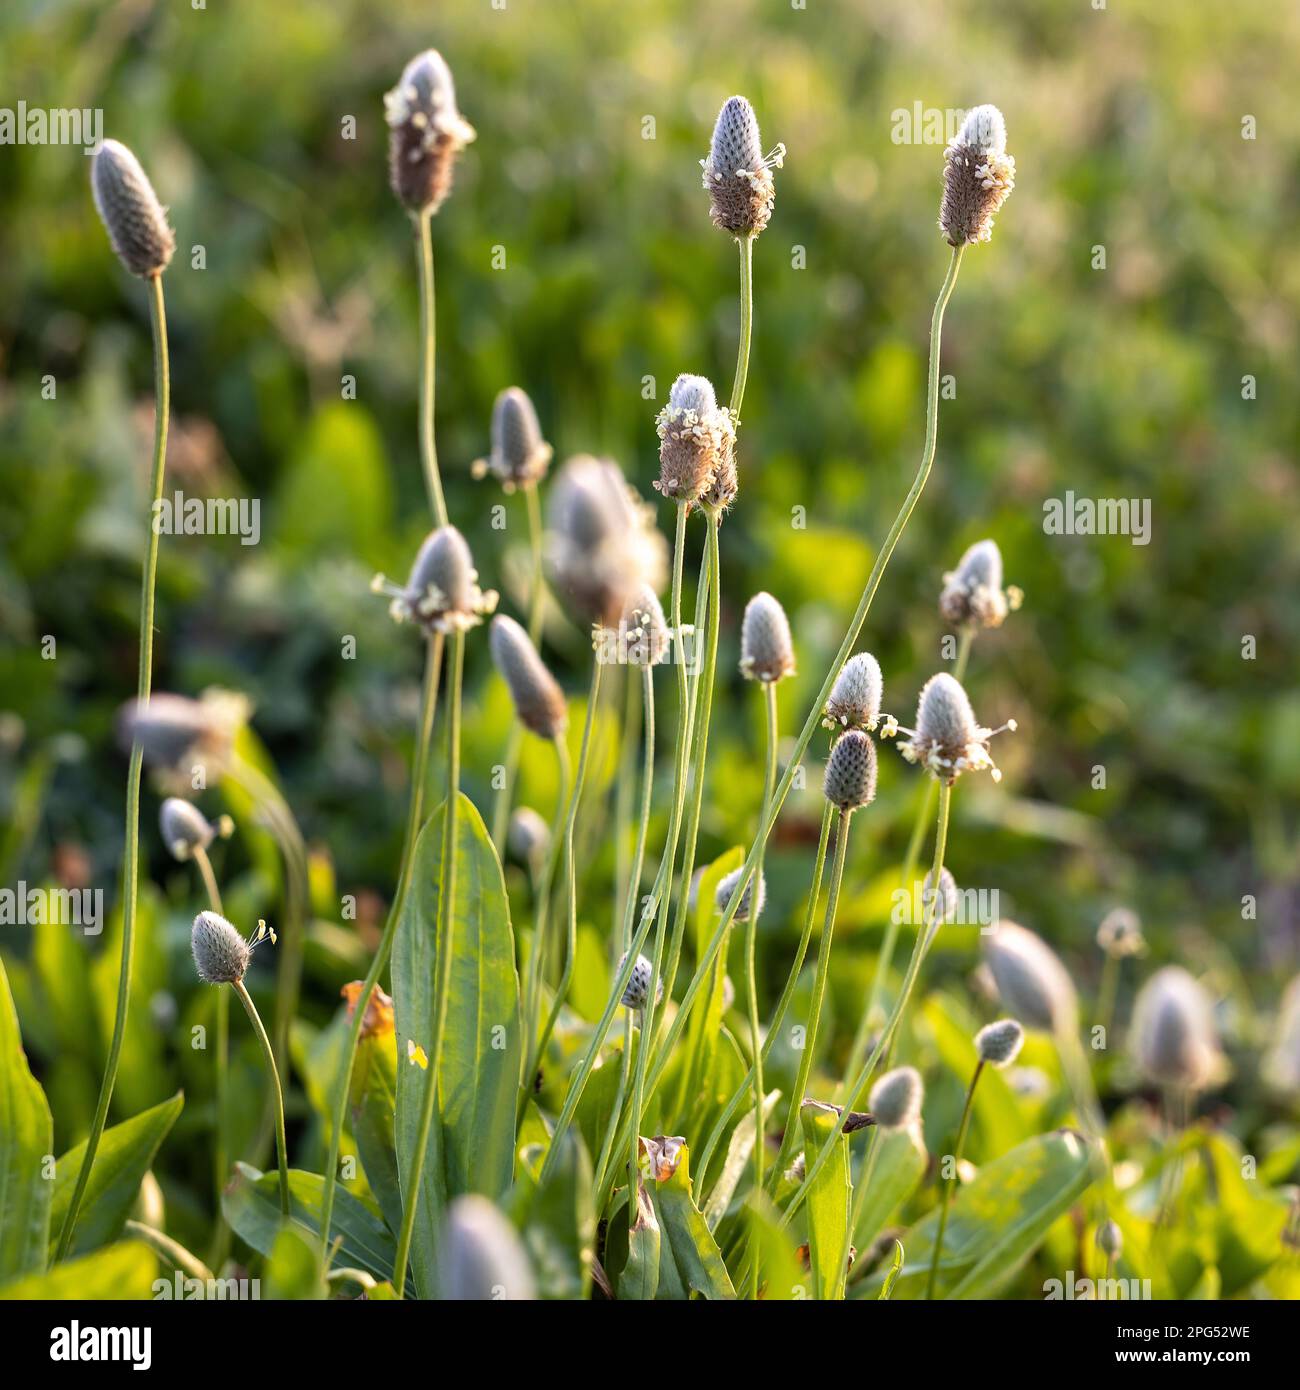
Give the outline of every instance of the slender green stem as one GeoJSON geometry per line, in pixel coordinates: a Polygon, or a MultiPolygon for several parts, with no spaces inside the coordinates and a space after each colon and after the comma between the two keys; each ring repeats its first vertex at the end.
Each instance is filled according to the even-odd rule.
{"type": "MultiPolygon", "coordinates": [[[[633,860],[623,896],[623,910],[620,939],[625,956],[630,954],[633,937],[633,924],[640,888],[653,796],[655,735],[653,667],[642,667],[642,702],[644,713],[642,792],[633,860]]],[[[630,1076],[633,1033],[632,1010],[627,1010],[619,1088],[609,1119],[595,1171],[602,1180],[611,1157],[619,1117],[627,1094],[630,1076]]]]}
{"type": "Polygon", "coordinates": [[[621,949],[626,949],[627,934],[617,935],[632,869],[633,837],[629,836],[635,792],[637,753],[637,726],[640,719],[641,684],[635,679],[631,670],[625,670],[623,682],[623,720],[619,743],[619,764],[614,801],[615,887],[613,927],[621,949]]]}
{"type": "MultiPolygon", "coordinates": [[[[900,993],[882,1034],[870,1056],[850,1085],[840,1091],[842,1103],[849,1110],[867,1084],[877,1064],[889,1045],[910,1001],[920,970],[938,926],[939,897],[936,893],[926,928],[919,933],[900,993]]],[[[940,788],[934,856],[932,870],[932,883],[940,882],[946,846],[952,791],[952,785],[944,783],[940,788]]],[[[783,1226],[788,1223],[810,1190],[814,1179],[829,1158],[838,1134],[838,1128],[831,1133],[812,1165],[807,1166],[805,1182],[796,1192],[782,1219],[783,1226]]]]}
{"type": "MultiPolygon", "coordinates": [[[[225,1184],[230,1152],[229,1117],[229,995],[222,989],[216,992],[216,1121],[213,1159],[216,1206],[216,1226],[211,1262],[220,1269],[228,1247],[229,1228],[221,1213],[221,1196],[225,1184]]],[[[203,846],[195,845],[190,854],[199,872],[212,910],[224,916],[222,899],[209,856],[203,846]]]]}
{"type": "Polygon", "coordinates": [[[460,791],[461,700],[464,659],[464,633],[456,630],[451,637],[451,663],[448,686],[446,762],[447,790],[443,810],[443,830],[440,863],[432,1033],[428,1054],[427,1075],[410,1175],[404,1194],[405,1202],[394,1267],[394,1290],[398,1300],[403,1297],[415,1217],[422,1198],[422,1181],[438,1095],[454,954],[458,806],[460,791]]]}
{"type": "MultiPolygon", "coordinates": [[[[801,935],[786,982],[766,1034],[761,1051],[764,1062],[772,1051],[794,995],[810,941],[819,903],[834,809],[830,802],[825,802],[823,817],[811,888],[801,935]]],[[[751,1088],[753,1068],[728,1100],[705,1143],[694,1166],[698,1191],[704,1191],[709,1162],[729,1121],[751,1088]]]]}
{"type": "Polygon", "coordinates": [[[984,1064],[982,1057],[977,1063],[966,1094],[954,1155],[954,1172],[945,1185],[941,1203],[937,1229],[927,1284],[926,1299],[931,1302],[934,1298],[948,1215],[968,1132],[975,1092],[984,1064]]]}
{"type": "Polygon", "coordinates": [[[331,1219],[338,1176],[341,1143],[356,1056],[369,1002],[390,958],[397,925],[406,900],[414,846],[423,822],[423,808],[444,644],[444,636],[440,632],[427,641],[419,723],[409,791],[407,817],[396,890],[376,952],[355,1002],[347,1040],[334,1095],[323,1189],[320,1234],[322,1265],[328,1267],[331,1219]]]}
{"type": "Polygon", "coordinates": [[[124,1235],[143,1241],[165,1260],[189,1277],[206,1283],[216,1277],[212,1269],[184,1246],[163,1232],[140,1221],[129,1219],[124,1224],[124,1235]]]}
{"type": "Polygon", "coordinates": [[[277,1156],[279,1172],[279,1195],[281,1214],[288,1217],[290,1210],[287,1152],[283,1096],[279,1072],[276,1062],[274,1050],[252,999],[242,980],[233,981],[232,986],[243,1005],[262,1047],[271,1079],[275,1103],[277,1156]]]}
{"type": "Polygon", "coordinates": [[[730,412],[734,420],[738,420],[745,391],[751,347],[753,314],[752,269],[753,235],[736,238],[740,256],[740,303],[741,321],[737,362],[730,404],[730,412]]]}
{"type": "Polygon", "coordinates": [[[744,864],[732,904],[726,909],[699,961],[648,1082],[650,1095],[661,1079],[675,1043],[688,1022],[692,1008],[731,925],[740,895],[753,877],[759,855],[802,764],[802,760],[838,674],[853,649],[894,550],[921,495],[932,468],[937,440],[941,333],[944,312],[958,275],[963,248],[955,248],[933,312],[930,335],[930,359],[927,388],[927,425],[921,460],[909,491],[882,544],[844,638],[806,720],[792,756],[781,779],[764,822],[744,864]]]}
{"type": "Polygon", "coordinates": [[[565,871],[566,918],[565,957],[560,978],[553,995],[552,1005],[536,1046],[536,1058],[540,1062],[566,999],[573,975],[577,951],[577,899],[574,831],[590,756],[590,748],[596,711],[598,706],[600,679],[603,665],[598,652],[593,659],[593,666],[580,752],[565,823],[563,856],[565,871]]]}
{"type": "Polygon", "coordinates": [[[434,264],[431,229],[432,211],[424,208],[416,217],[419,241],[419,270],[421,341],[419,424],[421,458],[430,505],[437,527],[448,525],[448,515],[441,482],[434,431],[435,394],[436,323],[434,264]]]}
{"type": "Polygon", "coordinates": [[[800,1112],[805,1096],[815,1051],[827,988],[834,929],[846,858],[852,811],[841,810],[837,818],[834,853],[826,912],[819,944],[813,994],[794,1087],[792,1091],[781,1147],[769,1186],[773,1190],[791,1159],[800,1135],[800,1112]]]}
{"type": "Polygon", "coordinates": [[[1111,952],[1106,952],[1099,989],[1097,1008],[1097,1019],[1105,1034],[1108,1048],[1110,1044],[1109,1032],[1113,1018],[1118,988],[1119,970],[1119,957],[1111,952]]]}
{"type": "MultiPolygon", "coordinates": [[[[753,1061],[751,1067],[755,1122],[754,1165],[754,1191],[761,1191],[763,1186],[765,1157],[763,1104],[765,1095],[762,1066],[762,1039],[760,1031],[756,957],[759,913],[751,909],[746,926],[745,959],[748,1017],[753,1061]]],[[[763,682],[764,701],[766,714],[766,765],[762,807],[765,814],[775,788],[777,756],[778,722],[776,681],[763,682]]],[[[756,1258],[752,1265],[752,1297],[758,1298],[758,1262],[756,1258]]],[[[762,882],[763,860],[760,856],[756,872],[756,882],[762,882]]]]}
{"type": "MultiPolygon", "coordinates": [[[[138,738],[133,742],[128,770],[124,836],[125,844],[122,882],[122,927],[120,963],[113,1031],[108,1056],[82,1162],[58,1239],[55,1260],[61,1259],[67,1254],[108,1114],[118,1070],[127,1021],[133,968],[139,864],[139,806],[143,751],[138,738]]],[[[160,537],[153,516],[163,490],[170,396],[170,371],[165,306],[161,275],[156,273],[148,280],[153,352],[155,399],[155,423],[146,544],[143,564],[139,613],[139,646],[137,680],[137,702],[147,702],[151,689],[156,577],[160,537]]]]}
{"type": "Polygon", "coordinates": [[[565,736],[561,735],[553,740],[558,772],[557,802],[544,866],[534,904],[534,928],[527,972],[526,1006],[524,1014],[526,1044],[525,1049],[524,1087],[518,1105],[518,1118],[522,1120],[524,1106],[530,1093],[540,1052],[535,1045],[540,1022],[542,986],[548,949],[549,917],[555,872],[562,852],[563,834],[572,780],[571,768],[565,736]]]}
{"type": "MultiPolygon", "coordinates": [[[[535,646],[539,644],[544,610],[543,537],[539,495],[536,484],[528,483],[522,489],[526,505],[531,559],[531,577],[528,614],[528,633],[535,646]]],[[[516,721],[511,721],[502,769],[502,780],[494,801],[491,836],[498,851],[504,858],[509,820],[524,735],[523,727],[516,721]]]]}

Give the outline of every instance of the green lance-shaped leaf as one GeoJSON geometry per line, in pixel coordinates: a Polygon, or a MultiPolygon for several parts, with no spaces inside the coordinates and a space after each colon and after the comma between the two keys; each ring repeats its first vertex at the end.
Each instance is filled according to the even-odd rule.
{"type": "Polygon", "coordinates": [[[45,1270],[52,1187],[43,1169],[52,1149],[52,1116],[42,1088],[31,1073],[23,1048],[19,1025],[3,964],[0,962],[0,1284],[45,1270]]]}
{"type": "MultiPolygon", "coordinates": [[[[840,1134],[830,1159],[814,1179],[805,1202],[809,1239],[809,1253],[813,1297],[820,1300],[841,1300],[845,1293],[849,1246],[849,1224],[851,1189],[847,1135],[840,1134]]],[[[806,1154],[819,1154],[833,1128],[838,1131],[843,1121],[836,1111],[805,1104],[800,1111],[806,1154]]]]}
{"type": "MultiPolygon", "coordinates": [[[[329,1243],[342,1239],[334,1265],[361,1269],[379,1281],[391,1281],[396,1255],[396,1239],[385,1226],[377,1206],[339,1187],[335,1193],[329,1243]]],[[[263,1174],[246,1163],[236,1163],[235,1174],[222,1199],[223,1212],[232,1229],[258,1253],[271,1258],[284,1220],[280,1213],[277,1173],[263,1174]]],[[[291,1207],[290,1221],[307,1234],[312,1243],[318,1242],[324,1180],[320,1175],[291,1168],[289,1175],[291,1207]]]]}
{"type": "MultiPolygon", "coordinates": [[[[756,1127],[754,1111],[746,1111],[733,1130],[720,1174],[710,1193],[704,1209],[705,1218],[710,1231],[716,1231],[748,1166],[754,1148],[756,1127]]],[[[770,1116],[781,1094],[780,1090],[772,1090],[764,1096],[763,1115],[766,1121],[770,1116]]]]}
{"type": "Polygon", "coordinates": [[[399,1231],[402,1211],[395,1139],[396,1079],[397,1062],[394,1032],[387,1032],[360,1039],[349,1101],[351,1124],[363,1171],[391,1231],[399,1231]]]}
{"type": "Polygon", "coordinates": [[[656,1297],[659,1289],[662,1254],[662,1235],[655,1210],[643,1181],[638,1178],[637,1215],[628,1233],[628,1258],[618,1283],[618,1293],[621,1300],[653,1301],[656,1297]]]}
{"type": "MultiPolygon", "coordinates": [[[[957,1191],[949,1214],[935,1296],[943,1298],[988,1298],[1012,1277],[1043,1240],[1052,1224],[1078,1200],[1097,1176],[1085,1138],[1073,1130],[1060,1130],[1031,1139],[983,1168],[971,1183],[957,1191]]],[[[906,1263],[894,1289],[894,1298],[919,1298],[924,1292],[938,1220],[937,1208],[920,1221],[905,1238],[906,1263]]],[[[874,1277],[863,1281],[864,1297],[876,1298],[881,1283],[874,1277]]]]}
{"type": "Polygon", "coordinates": [[[512,1219],[521,1232],[536,1279],[539,1297],[552,1300],[584,1300],[590,1296],[596,1232],[592,1164],[579,1132],[571,1128],[560,1141],[564,1147],[543,1189],[536,1186],[548,1145],[530,1143],[521,1150],[518,1177],[511,1201],[512,1219]]]}
{"type": "MultiPolygon", "coordinates": [[[[448,1197],[475,1191],[497,1201],[510,1185],[515,1154],[514,1117],[522,1064],[522,1040],[513,934],[500,862],[476,807],[461,793],[456,821],[455,901],[451,915],[452,959],[438,1103],[423,1172],[421,1200],[412,1237],[411,1266],[421,1296],[435,1294],[435,1240],[448,1197]]],[[[426,1068],[433,1030],[444,808],[440,806],[421,832],[414,850],[410,886],[395,935],[392,969],[397,1051],[396,1146],[399,1174],[413,1167],[424,1088],[431,1078],[426,1068]]]]}
{"type": "Polygon", "coordinates": [[[710,1300],[735,1300],[736,1294],[717,1244],[692,1196],[688,1148],[683,1142],[677,1150],[675,1169],[660,1181],[648,1176],[646,1183],[661,1231],[661,1260],[658,1298],[683,1297],[693,1291],[710,1300]]]}
{"type": "MultiPolygon", "coordinates": [[[[179,1094],[103,1132],[82,1202],[70,1254],[86,1253],[114,1240],[120,1233],[136,1199],[142,1180],[183,1107],[183,1094],[179,1094]]],[[[51,1231],[60,1232],[85,1153],[84,1141],[58,1159],[51,1208],[51,1231]]]]}
{"type": "Polygon", "coordinates": [[[153,1250],[142,1242],[130,1240],[113,1244],[88,1255],[62,1262],[43,1275],[34,1275],[0,1286],[0,1299],[25,1301],[146,1300],[154,1296],[154,1283],[158,1275],[157,1258],[153,1250]]]}

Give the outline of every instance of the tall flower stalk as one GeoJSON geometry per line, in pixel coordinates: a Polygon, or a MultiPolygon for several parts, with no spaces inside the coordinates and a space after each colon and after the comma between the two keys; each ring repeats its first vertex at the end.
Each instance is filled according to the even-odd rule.
{"type": "MultiPolygon", "coordinates": [[[[92,191],[114,249],[128,271],[147,280],[153,353],[155,423],[146,538],[142,572],[138,630],[137,706],[144,706],[151,693],[155,595],[160,536],[152,521],[163,490],[170,401],[170,362],[162,276],[175,249],[175,238],[148,177],[130,150],[115,141],[106,141],[96,153],[92,167],[92,191]]],[[[119,977],[109,1052],[82,1161],[57,1242],[55,1259],[61,1259],[67,1254],[105,1125],[116,1081],[126,1029],[133,971],[139,866],[139,807],[143,752],[139,737],[133,739],[127,777],[122,888],[122,929],[119,977]]]]}

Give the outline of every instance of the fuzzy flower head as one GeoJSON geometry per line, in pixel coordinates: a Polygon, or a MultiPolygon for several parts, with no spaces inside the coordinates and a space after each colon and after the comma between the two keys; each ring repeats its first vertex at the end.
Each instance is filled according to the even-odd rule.
{"type": "Polygon", "coordinates": [[[643,668],[661,664],[668,656],[670,632],[660,599],[649,585],[640,584],[628,598],[620,622],[620,634],[624,644],[623,651],[628,664],[643,668]]]}
{"type": "Polygon", "coordinates": [[[166,787],[180,792],[192,790],[195,769],[202,767],[208,785],[219,779],[233,758],[236,737],[251,716],[251,703],[241,694],[216,688],[205,689],[198,700],[166,692],[155,692],[145,701],[132,700],[122,707],[117,718],[118,741],[127,752],[138,740],[145,760],[166,787]]]}
{"type": "Polygon", "coordinates": [[[1059,1035],[1073,1032],[1077,1024],[1078,1004],[1074,984],[1061,960],[1042,939],[1021,925],[1002,919],[983,939],[984,958],[991,969],[1002,1004],[1025,1026],[1059,1035]]]}
{"type": "Polygon", "coordinates": [[[514,1226],[487,1197],[470,1193],[452,1199],[438,1245],[438,1293],[445,1301],[532,1301],[536,1296],[536,1283],[525,1247],[514,1226]]]}
{"type": "Polygon", "coordinates": [[[526,728],[541,737],[554,740],[562,736],[567,726],[567,707],[562,690],[542,660],[526,631],[514,619],[499,614],[490,624],[489,645],[493,660],[508,686],[519,718],[526,728]]]}
{"type": "Polygon", "coordinates": [[[919,764],[950,784],[965,772],[990,771],[994,781],[1000,781],[1001,775],[988,750],[988,742],[997,733],[1016,730],[1016,723],[1012,719],[996,730],[978,725],[968,697],[960,683],[948,673],[939,673],[931,678],[922,689],[918,703],[916,730],[900,730],[910,736],[899,750],[908,761],[919,764]]]}
{"type": "Polygon", "coordinates": [[[886,1073],[876,1082],[869,1093],[868,1108],[881,1130],[901,1130],[912,1126],[920,1117],[924,1094],[922,1078],[915,1068],[906,1065],[886,1073]]]}
{"type": "MultiPolygon", "coordinates": [[[[749,881],[741,895],[733,917],[733,921],[746,922],[761,915],[765,906],[766,894],[765,877],[761,871],[756,871],[749,881]]],[[[717,884],[715,896],[715,907],[720,914],[725,913],[730,905],[744,871],[743,866],[724,876],[717,884]]]]}
{"type": "Polygon", "coordinates": [[[710,196],[712,221],[716,227],[737,237],[757,236],[768,224],[773,210],[775,191],[771,170],[782,167],[786,151],[780,143],[767,155],[763,154],[758,122],[752,106],[745,97],[731,96],[723,105],[715,125],[708,158],[702,160],[703,186],[710,196]]]}
{"type": "Polygon", "coordinates": [[[146,173],[131,150],[115,140],[106,140],[96,149],[91,166],[92,192],[97,209],[107,231],[114,251],[129,272],[144,279],[159,275],[167,268],[175,249],[175,237],[162,206],[146,173]]]}
{"type": "Polygon", "coordinates": [[[472,466],[473,477],[482,478],[490,472],[507,492],[539,483],[545,476],[554,451],[543,439],[536,411],[529,396],[520,387],[512,386],[501,391],[495,399],[491,421],[491,450],[488,458],[477,460],[472,466]]]}
{"type": "Polygon", "coordinates": [[[221,816],[214,826],[194,804],[180,797],[169,797],[163,801],[160,811],[160,828],[163,841],[171,855],[178,861],[188,860],[196,850],[206,850],[216,837],[227,838],[233,831],[233,823],[229,816],[221,816]]]}
{"type": "Polygon", "coordinates": [[[1123,1251],[1123,1237],[1121,1229],[1113,1219],[1107,1219],[1099,1225],[1096,1236],[1096,1242],[1099,1249],[1110,1259],[1117,1259],[1123,1251]]]}
{"type": "Polygon", "coordinates": [[[980,1061],[998,1068],[1005,1068],[1016,1060],[1024,1043],[1024,1031],[1022,1025],[1014,1019],[1001,1019],[987,1025],[979,1030],[975,1038],[976,1053],[980,1061]]]}
{"type": "Polygon", "coordinates": [[[628,484],[617,462],[579,454],[564,463],[549,488],[546,545],[547,566],[554,587],[583,621],[615,627],[629,598],[643,583],[658,593],[665,587],[668,575],[668,546],[655,524],[654,512],[628,484]]]}
{"type": "Polygon", "coordinates": [[[550,846],[551,834],[550,828],[544,818],[533,808],[519,805],[511,814],[507,832],[507,846],[511,854],[520,862],[534,868],[541,864],[550,846]]]}
{"type": "Polygon", "coordinates": [[[433,530],[421,545],[405,587],[392,584],[382,575],[375,575],[371,591],[390,595],[390,614],[396,622],[415,622],[430,634],[465,631],[477,625],[495,609],[498,597],[495,591],[481,591],[470,550],[462,534],[453,526],[448,525],[433,530]]]}
{"type": "Polygon", "coordinates": [[[1131,1047],[1140,1071],[1153,1083],[1190,1090],[1203,1090],[1222,1076],[1223,1062],[1213,1018],[1213,1003],[1204,988],[1181,966],[1167,966],[1157,971],[1143,986],[1135,999],[1131,1031],[1131,1047]]]}
{"type": "Polygon", "coordinates": [[[945,620],[953,624],[989,628],[999,627],[1009,612],[1018,609],[1023,599],[1022,591],[1014,587],[1003,589],[1003,567],[1000,549],[992,539],[984,539],[970,546],[963,554],[956,569],[943,575],[944,584],[939,603],[940,611],[945,620]]]}
{"type": "Polygon", "coordinates": [[[675,501],[698,502],[709,493],[718,470],[731,464],[735,441],[735,429],[729,410],[718,406],[713,385],[703,376],[684,374],[678,376],[670,391],[669,400],[655,420],[660,444],[660,478],[652,485],[667,498],[675,501]]]}
{"type": "Polygon", "coordinates": [[[874,742],[868,734],[855,729],[844,733],[835,743],[829,753],[824,774],[824,794],[827,800],[843,812],[851,812],[870,804],[876,796],[877,758],[874,742]]]}
{"type": "MultiPolygon", "coordinates": [[[[654,974],[652,962],[645,955],[638,955],[636,959],[620,1001],[624,1008],[631,1010],[642,1010],[649,998],[651,985],[654,974]]],[[[663,982],[659,979],[656,990],[656,1003],[663,999],[663,982]]],[[[626,952],[621,958],[615,974],[621,974],[627,960],[626,952]]]]}
{"type": "Polygon", "coordinates": [[[1001,112],[993,105],[980,105],[968,113],[957,135],[945,152],[944,185],[939,220],[940,228],[951,247],[990,241],[994,218],[1014,187],[1015,161],[1006,151],[1006,128],[1001,112]]]}
{"type": "Polygon", "coordinates": [[[475,138],[474,128],[459,114],[451,71],[439,52],[431,49],[416,56],[406,66],[396,86],[384,96],[385,119],[390,129],[389,154],[390,183],[396,197],[412,214],[436,213],[450,191],[455,161],[460,150],[475,138]]]}
{"type": "Polygon", "coordinates": [[[192,954],[199,979],[206,984],[233,984],[241,981],[248,970],[253,949],[265,940],[276,941],[275,933],[261,920],[251,938],[245,939],[227,919],[214,911],[203,911],[194,918],[191,938],[192,954]]]}
{"type": "Polygon", "coordinates": [[[795,658],[790,626],[782,605],[770,593],[760,592],[752,597],[746,606],[742,622],[740,672],[747,679],[770,683],[778,682],[795,672],[795,658]]]}
{"type": "Polygon", "coordinates": [[[881,702],[883,697],[883,677],[879,663],[871,653],[863,652],[852,656],[841,669],[825,707],[823,723],[826,728],[836,731],[850,728],[874,731],[879,723],[881,702]]]}
{"type": "Polygon", "coordinates": [[[1139,917],[1132,909],[1121,906],[1113,909],[1103,918],[1098,928],[1096,938],[1098,944],[1104,953],[1115,958],[1123,958],[1140,954],[1145,950],[1145,942],[1139,917]]]}

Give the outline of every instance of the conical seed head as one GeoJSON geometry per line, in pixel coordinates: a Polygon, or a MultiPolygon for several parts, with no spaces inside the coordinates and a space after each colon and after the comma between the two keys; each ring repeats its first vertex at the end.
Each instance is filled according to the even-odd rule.
{"type": "Polygon", "coordinates": [[[208,692],[199,700],[166,692],[155,692],[145,701],[132,700],[120,709],[117,720],[118,741],[128,752],[136,740],[140,742],[144,758],[150,766],[165,772],[178,769],[195,758],[202,758],[210,773],[218,771],[229,755],[236,730],[248,717],[250,710],[247,700],[230,692],[208,692]]]}
{"type": "Polygon", "coordinates": [[[191,939],[192,953],[197,973],[201,981],[208,984],[233,984],[243,979],[250,961],[250,947],[238,930],[224,917],[213,911],[203,911],[194,920],[191,939]]]}
{"type": "Polygon", "coordinates": [[[883,677],[879,663],[872,654],[864,652],[852,656],[842,668],[837,678],[826,706],[824,723],[830,728],[855,728],[873,730],[878,723],[883,692],[883,677]]]}
{"type": "MultiPolygon", "coordinates": [[[[630,1010],[639,1010],[644,1007],[650,996],[651,985],[654,975],[653,964],[645,955],[638,955],[634,963],[626,986],[621,997],[621,1005],[630,1010]]],[[[621,974],[627,960],[626,952],[619,962],[616,974],[621,974]]],[[[662,998],[662,981],[658,984],[657,995],[662,998]]]]}
{"type": "Polygon", "coordinates": [[[928,680],[919,697],[916,728],[918,736],[923,740],[943,748],[960,748],[975,740],[978,727],[970,701],[961,684],[949,673],[939,673],[928,680]]]}
{"type": "Polygon", "coordinates": [[[136,157],[124,144],[108,139],[100,145],[93,158],[91,176],[95,204],[107,231],[114,251],[128,271],[138,276],[148,277],[161,273],[168,265],[175,249],[175,237],[151,183],[136,157]]]}
{"type": "Polygon", "coordinates": [[[188,859],[196,848],[206,849],[215,837],[215,830],[198,808],[182,798],[170,797],[163,801],[160,811],[160,828],[163,841],[170,853],[178,860],[188,859]]]}
{"type": "Polygon", "coordinates": [[[994,217],[1014,187],[1015,161],[1006,151],[1005,121],[995,106],[976,107],[968,114],[958,135],[945,152],[944,186],[939,221],[940,229],[953,247],[990,240],[994,217]]]}
{"type": "Polygon", "coordinates": [[[924,1090],[921,1076],[915,1068],[906,1066],[888,1072],[877,1081],[869,1093],[868,1108],[882,1130],[893,1130],[907,1128],[919,1119],[923,1102],[924,1090]]]}
{"type": "Polygon", "coordinates": [[[1122,958],[1139,954],[1145,947],[1140,918],[1131,908],[1120,906],[1109,911],[1098,926],[1097,943],[1105,953],[1118,958],[1122,958]]]}
{"type": "Polygon", "coordinates": [[[1027,1027],[1060,1034],[1074,1031],[1077,1021],[1077,997],[1072,980],[1058,956],[1038,936],[1016,923],[1002,919],[984,938],[985,957],[995,979],[999,996],[1007,1009],[1027,1027]]]}
{"type": "Polygon", "coordinates": [[[414,57],[406,66],[397,85],[384,96],[386,122],[390,127],[389,163],[391,187],[398,198],[411,212],[436,212],[450,191],[455,159],[460,149],[475,138],[475,132],[457,108],[453,79],[448,65],[436,50],[428,50],[414,57]]]}
{"type": "Polygon", "coordinates": [[[537,414],[531,399],[520,387],[512,386],[499,393],[494,404],[491,426],[491,454],[489,465],[498,478],[509,487],[524,486],[538,482],[545,475],[552,453],[550,446],[543,440],[537,414]]]}
{"type": "MultiPolygon", "coordinates": [[[[765,877],[761,871],[756,871],[751,877],[740,897],[733,919],[738,922],[747,922],[753,917],[760,917],[765,906],[766,894],[765,877]]],[[[718,883],[715,895],[715,907],[720,914],[727,912],[744,872],[743,866],[724,876],[718,883]]]]}
{"type": "Polygon", "coordinates": [[[968,586],[983,585],[994,588],[1001,588],[1003,579],[1003,565],[1000,549],[993,539],[984,539],[973,544],[964,552],[959,562],[956,573],[968,586]]]}
{"type": "Polygon", "coordinates": [[[1024,1040],[1024,1031],[1022,1025],[1014,1019],[1002,1019],[987,1025],[976,1034],[975,1042],[977,1054],[980,1060],[995,1067],[1002,1068],[1011,1064],[1020,1053],[1024,1040]]]}
{"type": "Polygon", "coordinates": [[[567,726],[567,707],[560,687],[545,665],[525,630],[515,620],[499,614],[491,623],[489,643],[493,660],[508,686],[519,717],[524,726],[539,736],[550,739],[560,738],[567,726]]]}
{"type": "Polygon", "coordinates": [[[1138,1066],[1149,1079],[1157,1084],[1197,1090],[1209,1085],[1218,1069],[1219,1049],[1211,1000],[1200,984],[1181,966],[1167,966],[1156,972],[1142,987],[1133,1006],[1132,1047],[1138,1066]]]}
{"type": "Polygon", "coordinates": [[[652,666],[661,663],[667,657],[670,641],[668,625],[659,598],[648,585],[640,584],[630,597],[624,609],[622,625],[626,640],[626,656],[629,664],[640,667],[652,666]]]}
{"type": "Polygon", "coordinates": [[[670,389],[669,405],[673,410],[693,412],[700,417],[711,416],[717,409],[716,393],[710,381],[703,376],[683,373],[678,376],[670,389]]]}
{"type": "Polygon", "coordinates": [[[748,679],[774,683],[794,673],[795,667],[794,651],[789,623],[781,604],[769,593],[761,592],[753,597],[746,606],[742,623],[740,671],[748,679]]]}
{"type": "Polygon", "coordinates": [[[719,175],[733,175],[742,170],[753,171],[762,166],[763,156],[759,124],[753,106],[743,95],[733,95],[723,104],[716,121],[711,142],[708,162],[712,170],[719,175]]]}
{"type": "Polygon", "coordinates": [[[1123,1238],[1121,1229],[1113,1219],[1107,1219],[1100,1224],[1097,1231],[1096,1240],[1099,1249],[1111,1259],[1117,1259],[1123,1251],[1123,1238]]]}
{"type": "Polygon", "coordinates": [[[826,799],[842,811],[853,811],[870,803],[876,797],[877,757],[874,744],[870,736],[859,730],[850,730],[835,742],[828,757],[824,777],[824,792],[826,799]]]}
{"type": "Polygon", "coordinates": [[[469,613],[473,608],[476,573],[470,549],[462,534],[453,526],[448,525],[434,530],[426,538],[413,565],[408,583],[411,594],[416,597],[432,594],[437,608],[442,611],[469,613]]]}
{"type": "MultiPolygon", "coordinates": [[[[1003,589],[1003,565],[1000,550],[995,541],[987,538],[970,546],[963,554],[955,570],[944,575],[944,585],[940,599],[940,611],[947,620],[957,624],[971,623],[986,627],[1000,626],[1012,605],[1003,589]]],[[[1015,591],[1014,598],[1018,601],[1020,591],[1015,591]]]]}
{"type": "Polygon", "coordinates": [[[525,863],[536,864],[545,856],[550,844],[550,829],[543,817],[531,807],[521,806],[512,811],[507,832],[507,846],[516,859],[525,863]]]}
{"type": "Polygon", "coordinates": [[[527,1253],[514,1227],[488,1198],[475,1194],[458,1195],[448,1208],[443,1236],[438,1245],[438,1284],[442,1298],[451,1301],[527,1301],[535,1298],[535,1283],[527,1253]]]}

